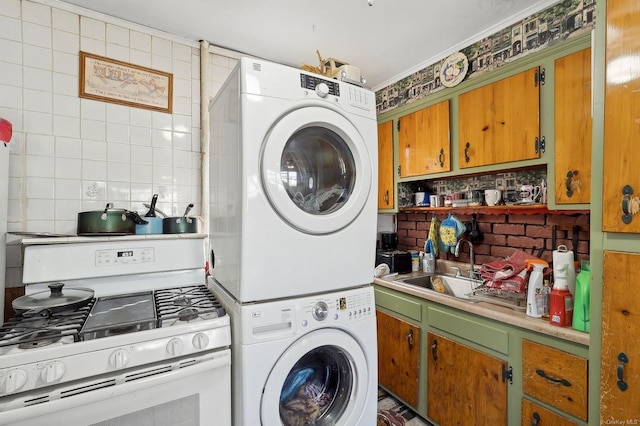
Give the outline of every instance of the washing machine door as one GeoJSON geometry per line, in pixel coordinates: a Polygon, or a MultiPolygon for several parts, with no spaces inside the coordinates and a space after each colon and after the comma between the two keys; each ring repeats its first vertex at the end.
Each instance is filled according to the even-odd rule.
{"type": "Polygon", "coordinates": [[[311,424],[316,426],[337,425],[357,425],[366,402],[369,379],[369,367],[362,348],[348,333],[334,329],[320,329],[301,338],[289,347],[278,361],[268,377],[264,389],[261,404],[261,424],[280,424],[287,426],[311,424]]]}
{"type": "Polygon", "coordinates": [[[305,107],[290,111],[274,124],[263,142],[261,157],[261,169],[262,185],[272,207],[284,221],[294,228],[309,234],[326,234],[335,232],[347,226],[359,215],[370,196],[372,181],[372,162],[365,142],[361,134],[352,122],[336,111],[320,107],[305,107]]]}

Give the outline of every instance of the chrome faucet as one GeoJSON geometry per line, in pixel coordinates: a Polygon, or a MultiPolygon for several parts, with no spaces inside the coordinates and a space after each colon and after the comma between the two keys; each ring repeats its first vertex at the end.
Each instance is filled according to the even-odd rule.
{"type": "MultiPolygon", "coordinates": [[[[454,256],[458,257],[460,253],[460,249],[462,245],[465,241],[469,247],[469,255],[470,259],[469,268],[469,278],[473,280],[474,279],[478,279],[478,273],[475,269],[475,258],[473,248],[473,244],[468,240],[463,238],[459,239],[455,247],[454,256]]],[[[459,268],[458,270],[458,274],[461,276],[459,268]]]]}

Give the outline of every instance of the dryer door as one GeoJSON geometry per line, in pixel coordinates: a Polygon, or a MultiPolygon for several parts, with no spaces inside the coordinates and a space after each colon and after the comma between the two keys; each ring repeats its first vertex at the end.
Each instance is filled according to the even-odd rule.
{"type": "Polygon", "coordinates": [[[286,426],[312,424],[317,426],[332,425],[357,425],[366,402],[369,380],[369,367],[361,346],[346,332],[335,329],[320,329],[302,337],[291,345],[277,362],[267,379],[263,393],[261,404],[261,424],[282,424],[286,426]]]}
{"type": "Polygon", "coordinates": [[[336,111],[320,107],[305,107],[291,111],[275,123],[263,142],[261,158],[261,170],[262,184],[272,207],[290,226],[308,234],[326,234],[335,232],[349,225],[361,212],[371,192],[372,178],[372,163],[365,141],[354,124],[336,111]]]}

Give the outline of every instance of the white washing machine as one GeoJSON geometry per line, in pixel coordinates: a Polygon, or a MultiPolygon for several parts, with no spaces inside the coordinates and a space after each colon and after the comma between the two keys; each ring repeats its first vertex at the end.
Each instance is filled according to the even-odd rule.
{"type": "Polygon", "coordinates": [[[371,283],[375,256],[377,204],[377,130],[374,93],[360,87],[281,65],[243,57],[210,106],[210,222],[211,274],[240,302],[261,301],[324,292],[371,283]]]}
{"type": "Polygon", "coordinates": [[[338,425],[375,425],[377,416],[377,352],[376,321],[373,287],[367,286],[318,295],[268,302],[240,304],[218,283],[209,277],[209,286],[230,316],[232,327],[232,351],[233,423],[239,426],[244,425],[285,426],[311,424],[317,426],[338,425]]]}

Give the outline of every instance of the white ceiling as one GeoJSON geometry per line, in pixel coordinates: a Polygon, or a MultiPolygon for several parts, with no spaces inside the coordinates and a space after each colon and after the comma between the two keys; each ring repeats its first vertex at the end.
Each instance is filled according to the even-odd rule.
{"type": "Polygon", "coordinates": [[[367,87],[377,90],[445,57],[519,20],[554,4],[557,0],[267,0],[58,0],[196,41],[207,40],[210,44],[296,67],[306,64],[318,66],[317,49],[323,58],[332,57],[345,61],[360,68],[367,81],[367,87]]]}

